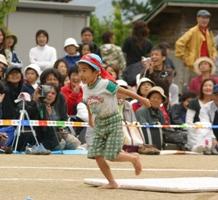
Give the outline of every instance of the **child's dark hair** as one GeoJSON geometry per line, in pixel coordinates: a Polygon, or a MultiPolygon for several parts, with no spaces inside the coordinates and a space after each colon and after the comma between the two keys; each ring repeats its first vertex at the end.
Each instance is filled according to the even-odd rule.
{"type": "Polygon", "coordinates": [[[68,63],[63,59],[60,59],[56,60],[56,62],[54,64],[53,68],[58,69],[58,65],[62,62],[64,63],[68,71],[69,68],[68,63]]]}
{"type": "Polygon", "coordinates": [[[69,70],[68,75],[69,79],[72,73],[78,74],[79,73],[78,69],[78,65],[76,64],[69,70]]]}
{"type": "Polygon", "coordinates": [[[46,80],[49,75],[52,74],[58,79],[59,83],[59,85],[62,81],[62,77],[60,73],[57,69],[53,68],[48,68],[44,70],[40,76],[40,84],[46,84],[46,80]]]}
{"type": "Polygon", "coordinates": [[[163,48],[158,45],[154,46],[151,50],[151,52],[154,51],[160,51],[162,56],[166,57],[167,56],[167,52],[165,48],[163,48]]]}
{"type": "Polygon", "coordinates": [[[105,31],[102,35],[102,40],[103,44],[111,43],[111,40],[114,34],[112,33],[114,32],[108,31],[106,33],[105,31]]]}
{"type": "Polygon", "coordinates": [[[79,51],[80,55],[83,55],[82,52],[84,46],[88,46],[91,53],[94,53],[94,47],[93,43],[83,43],[85,44],[81,44],[79,48],[79,51]]]}
{"type": "Polygon", "coordinates": [[[196,94],[192,92],[186,91],[188,92],[185,92],[181,95],[179,99],[181,101],[179,102],[184,102],[185,101],[189,98],[195,98],[196,96],[196,94]]]}
{"type": "Polygon", "coordinates": [[[49,40],[49,35],[47,31],[45,30],[40,29],[40,30],[37,31],[35,36],[36,42],[36,44],[38,44],[37,39],[39,36],[39,35],[43,34],[47,39],[47,44],[49,40]]]}

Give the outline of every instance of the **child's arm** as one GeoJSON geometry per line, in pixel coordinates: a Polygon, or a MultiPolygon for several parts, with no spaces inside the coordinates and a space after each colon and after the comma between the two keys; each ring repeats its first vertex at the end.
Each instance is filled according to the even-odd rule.
{"type": "Polygon", "coordinates": [[[141,96],[129,90],[122,87],[119,87],[117,93],[119,93],[125,95],[134,99],[136,99],[140,101],[145,107],[150,107],[151,105],[149,100],[148,99],[141,96]]]}
{"type": "Polygon", "coordinates": [[[89,107],[87,104],[88,116],[88,122],[90,126],[90,127],[94,127],[94,123],[93,118],[89,107]]]}

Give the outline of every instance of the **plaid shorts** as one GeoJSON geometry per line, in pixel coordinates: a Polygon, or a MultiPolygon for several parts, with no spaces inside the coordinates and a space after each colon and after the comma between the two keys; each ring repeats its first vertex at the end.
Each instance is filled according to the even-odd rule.
{"type": "Polygon", "coordinates": [[[88,158],[94,158],[97,156],[103,156],[105,159],[110,160],[114,160],[121,151],[122,150],[123,142],[122,121],[120,114],[116,113],[115,114],[103,119],[96,118],[95,122],[94,135],[93,142],[89,150],[88,151],[88,158]]]}

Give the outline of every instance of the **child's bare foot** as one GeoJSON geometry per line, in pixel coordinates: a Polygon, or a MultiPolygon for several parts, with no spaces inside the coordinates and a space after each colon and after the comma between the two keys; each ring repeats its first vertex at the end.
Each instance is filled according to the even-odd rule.
{"type": "Polygon", "coordinates": [[[115,189],[119,188],[118,184],[115,182],[111,182],[113,183],[109,183],[105,185],[98,187],[101,189],[115,189]]]}
{"type": "Polygon", "coordinates": [[[135,155],[135,157],[132,163],[135,169],[135,174],[138,175],[142,172],[142,166],[139,155],[135,155]]]}

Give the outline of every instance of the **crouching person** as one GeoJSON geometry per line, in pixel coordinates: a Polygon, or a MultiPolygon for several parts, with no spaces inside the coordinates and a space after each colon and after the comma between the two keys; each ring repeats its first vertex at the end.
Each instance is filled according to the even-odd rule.
{"type": "MultiPolygon", "coordinates": [[[[67,110],[65,102],[60,105],[58,105],[58,101],[57,100],[60,93],[57,87],[53,85],[43,85],[39,87],[41,88],[36,89],[35,93],[33,98],[36,103],[38,115],[37,119],[43,120],[62,121],[67,121],[67,110]]],[[[40,143],[44,145],[46,149],[52,150],[69,149],[76,149],[80,144],[80,143],[76,137],[66,128],[51,127],[47,126],[42,126],[44,127],[36,127],[37,137],[40,143]]]]}

